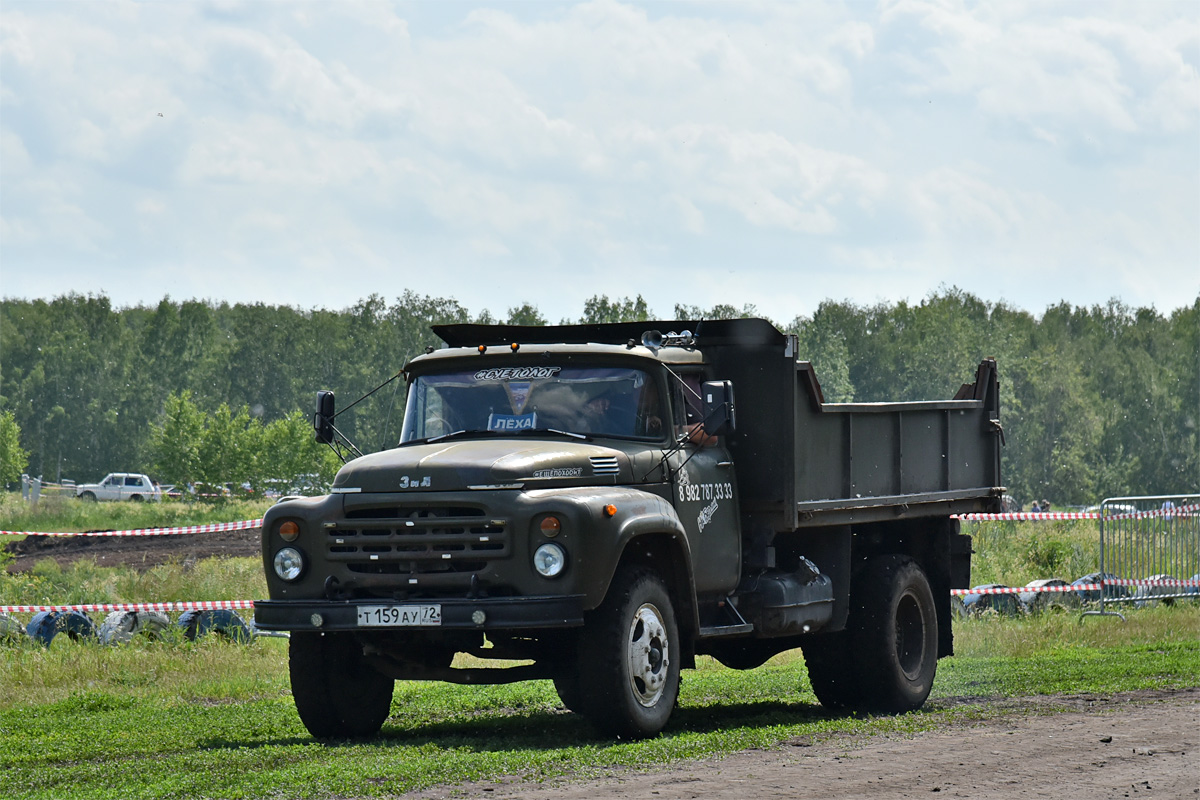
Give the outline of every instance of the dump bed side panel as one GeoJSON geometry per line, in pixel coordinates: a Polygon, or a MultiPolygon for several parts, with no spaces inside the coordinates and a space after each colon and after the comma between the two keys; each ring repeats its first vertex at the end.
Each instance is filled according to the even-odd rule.
{"type": "Polygon", "coordinates": [[[954,400],[924,402],[825,404],[810,363],[796,361],[790,347],[766,345],[713,355],[718,375],[735,381],[739,428],[730,438],[745,510],[752,522],[778,531],[818,525],[858,523],[919,516],[935,516],[997,509],[1000,495],[998,386],[993,360],[981,363],[974,384],[964,385],[954,400]]]}

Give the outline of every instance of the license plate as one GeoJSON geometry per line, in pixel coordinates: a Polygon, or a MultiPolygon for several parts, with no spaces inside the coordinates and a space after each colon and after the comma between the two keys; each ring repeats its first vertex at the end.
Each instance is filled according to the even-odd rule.
{"type": "Polygon", "coordinates": [[[381,605],[359,606],[357,610],[357,626],[394,627],[423,626],[441,626],[441,606],[437,604],[423,604],[421,605],[381,605]]]}

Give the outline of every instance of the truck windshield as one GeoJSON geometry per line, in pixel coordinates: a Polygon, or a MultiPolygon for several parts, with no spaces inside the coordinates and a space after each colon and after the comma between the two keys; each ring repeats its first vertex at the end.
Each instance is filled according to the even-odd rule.
{"type": "Polygon", "coordinates": [[[413,381],[409,392],[400,444],[465,431],[483,431],[499,435],[546,429],[589,435],[661,440],[663,434],[658,383],[647,373],[639,369],[540,365],[477,369],[420,375],[413,381]]]}

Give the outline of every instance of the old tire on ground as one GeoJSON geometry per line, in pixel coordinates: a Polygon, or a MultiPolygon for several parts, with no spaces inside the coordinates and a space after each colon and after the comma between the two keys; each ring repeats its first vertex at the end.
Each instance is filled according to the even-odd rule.
{"type": "Polygon", "coordinates": [[[681,652],[677,620],[667,587],[657,573],[645,567],[624,566],[617,569],[604,602],[587,617],[580,641],[578,674],[583,688],[581,712],[601,731],[622,738],[643,738],[655,735],[666,725],[678,698],[681,652]]]}
{"type": "Polygon", "coordinates": [[[938,632],[936,608],[929,582],[920,566],[908,557],[891,555],[873,558],[855,581],[862,601],[851,609],[853,650],[857,659],[856,668],[863,693],[862,708],[875,711],[902,712],[919,708],[930,694],[937,666],[938,632]]]}
{"type": "Polygon", "coordinates": [[[14,644],[25,639],[27,635],[24,626],[15,618],[6,613],[0,613],[0,643],[9,644],[14,644]]]}
{"type": "Polygon", "coordinates": [[[228,609],[219,609],[215,610],[187,610],[179,617],[177,624],[187,641],[194,641],[210,633],[214,633],[224,639],[239,643],[248,643],[253,638],[250,629],[237,613],[228,609]]]}
{"type": "Polygon", "coordinates": [[[310,734],[319,739],[348,738],[362,738],[375,735],[389,715],[394,683],[393,679],[377,671],[365,661],[362,645],[352,633],[302,633],[292,632],[289,641],[289,670],[293,697],[299,716],[310,734]]]}
{"type": "Polygon", "coordinates": [[[111,645],[129,643],[134,637],[144,637],[150,640],[161,639],[163,635],[170,627],[170,620],[165,613],[157,611],[113,611],[106,616],[99,629],[99,638],[102,644],[111,645]]]}
{"type": "Polygon", "coordinates": [[[65,633],[72,642],[96,638],[96,629],[91,619],[81,612],[73,611],[45,611],[37,613],[31,620],[26,629],[27,635],[49,647],[58,633],[65,633]]]}

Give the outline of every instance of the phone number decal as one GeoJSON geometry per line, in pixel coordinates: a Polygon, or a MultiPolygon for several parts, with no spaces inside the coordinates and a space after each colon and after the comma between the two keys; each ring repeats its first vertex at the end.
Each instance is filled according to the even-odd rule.
{"type": "Polygon", "coordinates": [[[694,484],[681,482],[677,487],[680,502],[708,502],[714,500],[733,499],[732,483],[712,483],[694,484]]]}

